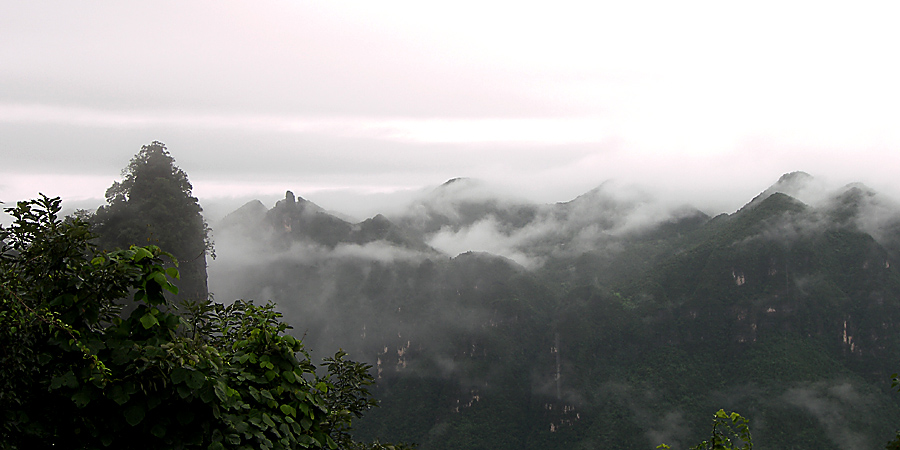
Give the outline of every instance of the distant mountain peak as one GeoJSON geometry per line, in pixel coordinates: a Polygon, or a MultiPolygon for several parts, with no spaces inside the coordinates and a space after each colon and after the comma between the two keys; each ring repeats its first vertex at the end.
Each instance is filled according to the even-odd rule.
{"type": "Polygon", "coordinates": [[[268,211],[268,209],[260,200],[257,199],[249,201],[233,212],[232,214],[237,213],[241,214],[244,213],[264,213],[268,211]]]}
{"type": "Polygon", "coordinates": [[[800,171],[793,171],[795,172],[784,173],[779,179],[776,184],[784,183],[788,183],[805,182],[810,181],[815,178],[806,172],[800,171]]]}
{"type": "Polygon", "coordinates": [[[605,181],[598,186],[568,202],[560,203],[574,205],[581,203],[592,203],[601,202],[613,204],[632,204],[645,203],[653,200],[652,195],[639,186],[625,183],[614,179],[605,181]]]}
{"type": "Polygon", "coordinates": [[[259,200],[251,200],[227,215],[221,220],[217,226],[225,229],[233,227],[245,227],[250,228],[257,227],[264,219],[269,209],[259,200]]]}
{"type": "Polygon", "coordinates": [[[840,220],[846,220],[853,217],[859,217],[863,212],[867,205],[879,204],[886,200],[880,197],[876,191],[861,183],[852,183],[847,185],[839,192],[833,196],[829,206],[834,217],[840,220]]]}
{"type": "Polygon", "coordinates": [[[764,193],[767,192],[771,195],[772,193],[779,192],[786,194],[793,197],[798,197],[801,191],[811,186],[815,181],[815,177],[805,172],[799,171],[787,173],[781,176],[776,183],[769,187],[764,193]]]}
{"type": "Polygon", "coordinates": [[[494,192],[486,186],[482,180],[473,178],[458,177],[453,178],[438,186],[419,200],[419,203],[450,202],[473,201],[480,201],[485,199],[494,197],[494,192]]]}
{"type": "Polygon", "coordinates": [[[450,179],[442,184],[441,186],[448,186],[455,183],[466,183],[472,180],[470,179],[472,178],[464,177],[456,177],[450,179]]]}
{"type": "Polygon", "coordinates": [[[866,196],[873,197],[877,195],[877,191],[866,185],[860,182],[855,182],[849,184],[844,187],[844,193],[849,193],[852,195],[866,196]]]}
{"type": "Polygon", "coordinates": [[[284,199],[280,200],[276,203],[276,207],[292,206],[298,204],[302,206],[308,203],[313,204],[302,197],[296,195],[291,191],[287,189],[284,199]]]}
{"type": "Polygon", "coordinates": [[[373,217],[365,220],[359,224],[361,225],[379,227],[386,228],[394,225],[388,218],[381,214],[378,214],[373,217]]]}
{"type": "Polygon", "coordinates": [[[484,187],[483,181],[478,179],[466,177],[457,177],[448,180],[433,190],[433,193],[439,193],[442,195],[447,192],[463,192],[471,189],[484,187]]]}
{"type": "Polygon", "coordinates": [[[773,184],[754,198],[746,205],[741,209],[751,208],[774,194],[779,193],[784,194],[797,200],[804,203],[812,203],[813,198],[810,198],[811,191],[817,191],[822,189],[822,186],[818,186],[819,189],[814,189],[816,180],[812,175],[802,171],[795,171],[784,174],[773,184]]]}

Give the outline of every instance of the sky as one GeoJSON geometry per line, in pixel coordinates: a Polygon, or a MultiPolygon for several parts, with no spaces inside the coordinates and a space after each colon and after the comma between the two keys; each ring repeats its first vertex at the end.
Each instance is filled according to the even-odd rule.
{"type": "Polygon", "coordinates": [[[288,189],[327,208],[362,218],[456,176],[480,178],[522,197],[541,202],[567,201],[611,178],[641,184],[675,200],[689,202],[712,213],[734,211],[787,172],[801,170],[835,183],[860,181],[900,199],[900,60],[896,56],[900,33],[900,2],[559,1],[555,2],[487,1],[229,1],[81,2],[0,0],[0,201],[13,202],[43,194],[62,197],[69,207],[95,207],[141,145],[164,141],[180,167],[187,172],[211,222],[253,197],[270,205],[288,189]]]}

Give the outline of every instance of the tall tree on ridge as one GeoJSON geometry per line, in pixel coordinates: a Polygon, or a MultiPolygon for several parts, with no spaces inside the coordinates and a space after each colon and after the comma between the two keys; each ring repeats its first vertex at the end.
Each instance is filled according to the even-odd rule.
{"type": "Polygon", "coordinates": [[[100,207],[93,218],[94,230],[99,236],[99,246],[104,249],[125,248],[132,244],[143,245],[154,244],[172,253],[178,260],[181,277],[176,283],[179,289],[178,298],[184,300],[205,300],[208,295],[206,264],[206,254],[213,255],[208,226],[201,215],[202,210],[196,197],[192,197],[192,186],[186,173],[175,165],[175,161],[162,142],[155,141],[148,145],[144,145],[122,172],[123,181],[114,183],[106,192],[107,205],[100,207]]]}

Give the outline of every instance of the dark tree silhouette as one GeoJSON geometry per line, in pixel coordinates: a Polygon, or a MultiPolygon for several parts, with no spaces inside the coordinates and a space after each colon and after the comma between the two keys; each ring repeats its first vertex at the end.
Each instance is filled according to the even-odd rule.
{"type": "Polygon", "coordinates": [[[176,282],[179,289],[178,298],[185,300],[204,300],[208,295],[206,265],[206,254],[212,255],[212,246],[209,236],[209,229],[201,214],[202,209],[196,198],[192,196],[192,186],[186,173],[175,165],[175,161],[163,143],[155,141],[148,145],[144,145],[122,172],[123,181],[114,183],[106,192],[107,205],[100,207],[93,218],[94,230],[99,236],[99,246],[104,249],[125,248],[132,244],[141,245],[153,244],[169,250],[178,260],[181,279],[176,282]]]}

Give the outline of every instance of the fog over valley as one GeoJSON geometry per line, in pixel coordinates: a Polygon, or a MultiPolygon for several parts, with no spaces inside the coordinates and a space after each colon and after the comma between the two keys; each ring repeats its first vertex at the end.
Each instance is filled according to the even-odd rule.
{"type": "MultiPolygon", "coordinates": [[[[543,204],[493,191],[480,180],[456,178],[421,194],[402,209],[360,221],[348,220],[290,192],[273,206],[251,201],[214,225],[218,257],[209,265],[209,286],[220,301],[235,297],[274,300],[314,352],[329,353],[340,346],[371,364],[386,393],[413,378],[430,382],[411,398],[433,395],[439,410],[428,415],[439,424],[457,423],[454,415],[484,400],[507,394],[542,398],[543,419],[552,432],[585,429],[578,422],[598,413],[593,409],[628,396],[629,426],[647,426],[635,443],[678,442],[692,436],[683,404],[664,402],[668,389],[685,389],[693,383],[692,366],[713,364],[725,384],[691,401],[712,401],[760,409],[755,436],[778,432],[773,418],[790,409],[823,427],[822,439],[840,448],[865,448],[878,438],[862,430],[875,420],[868,410],[878,397],[849,373],[829,366],[842,356],[872,363],[891,345],[883,331],[894,326],[885,307],[898,301],[882,283],[895,276],[892,264],[900,248],[900,207],[894,199],[859,183],[835,186],[801,171],[785,174],[731,213],[711,216],[687,204],[669,204],[638,186],[609,181],[567,202],[543,204]],[[738,374],[703,359],[728,352],[738,374]],[[811,336],[822,339],[822,349],[801,341],[811,336]],[[663,413],[650,413],[651,405],[666,405],[663,413]],[[781,350],[798,356],[764,356],[781,350]],[[696,355],[694,347],[707,348],[708,356],[696,355]],[[680,388],[668,384],[685,376],[680,388]]],[[[374,413],[377,422],[361,422],[379,430],[396,412],[374,413]]]]}
{"type": "Polygon", "coordinates": [[[0,448],[344,448],[378,450],[711,448],[716,439],[735,449],[900,449],[899,371],[900,339],[900,115],[899,4],[880,0],[841,5],[802,0],[740,4],[707,1],[561,2],[556,3],[363,1],[157,2],[145,5],[102,0],[90,4],[0,0],[0,366],[0,448]]]}

